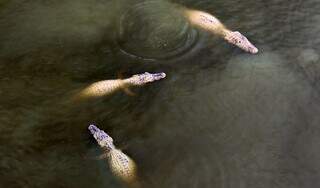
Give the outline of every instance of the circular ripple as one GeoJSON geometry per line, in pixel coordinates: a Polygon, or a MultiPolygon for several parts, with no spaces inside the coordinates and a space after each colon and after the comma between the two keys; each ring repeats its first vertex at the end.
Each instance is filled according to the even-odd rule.
{"type": "Polygon", "coordinates": [[[161,2],[142,2],[130,8],[121,16],[119,26],[117,41],[120,47],[121,51],[129,55],[145,59],[168,59],[177,56],[181,56],[193,47],[197,40],[198,36],[197,31],[190,26],[181,13],[179,8],[172,4],[161,2]]]}

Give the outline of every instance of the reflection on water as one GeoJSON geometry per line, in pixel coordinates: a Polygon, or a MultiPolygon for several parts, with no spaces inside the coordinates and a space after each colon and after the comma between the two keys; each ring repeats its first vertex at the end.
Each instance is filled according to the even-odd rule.
{"type": "Polygon", "coordinates": [[[96,123],[113,137],[117,145],[136,161],[144,187],[174,188],[183,187],[259,188],[279,187],[283,188],[320,187],[320,154],[318,147],[320,143],[319,52],[319,39],[320,26],[319,11],[320,5],[317,0],[294,1],[276,0],[267,1],[257,0],[241,1],[237,0],[197,1],[191,0],[177,1],[173,3],[207,11],[215,15],[231,29],[243,32],[260,50],[258,55],[247,54],[215,37],[198,32],[200,37],[181,54],[174,51],[185,43],[187,35],[182,33],[187,26],[178,19],[167,25],[162,23],[171,18],[171,14],[162,17],[162,8],[168,6],[159,2],[159,9],[152,6],[135,14],[140,2],[123,0],[107,1],[96,0],[60,1],[24,1],[10,0],[0,4],[0,183],[0,187],[126,187],[115,180],[108,169],[106,162],[93,159],[102,153],[87,131],[88,123],[96,123]],[[135,96],[129,96],[122,92],[107,97],[85,102],[73,103],[68,100],[75,92],[95,81],[115,78],[120,71],[124,77],[146,71],[167,73],[167,79],[133,90],[135,96]],[[122,17],[134,13],[123,33],[128,38],[122,46],[126,51],[142,58],[135,58],[120,51],[118,43],[119,23],[122,17]],[[143,25],[142,20],[152,18],[162,24],[143,25]],[[154,60],[152,64],[144,58],[158,59],[159,54],[169,54],[166,60],[154,60]],[[160,16],[140,18],[143,12],[160,16]],[[156,33],[153,35],[140,35],[145,30],[156,33]],[[164,28],[160,30],[153,30],[154,26],[164,28]],[[130,31],[137,34],[130,37],[130,31]],[[151,43],[159,39],[160,43],[151,43]]]}

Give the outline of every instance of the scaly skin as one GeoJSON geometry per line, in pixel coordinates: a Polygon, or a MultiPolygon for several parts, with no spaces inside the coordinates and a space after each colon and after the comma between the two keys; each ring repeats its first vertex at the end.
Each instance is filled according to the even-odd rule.
{"type": "Polygon", "coordinates": [[[82,98],[100,97],[103,96],[111,94],[116,91],[117,91],[121,89],[127,88],[131,86],[141,86],[146,84],[147,83],[156,81],[162,79],[166,77],[166,73],[155,73],[153,74],[151,73],[146,72],[142,74],[133,75],[132,77],[125,79],[106,80],[97,82],[94,83],[82,90],[76,97],[77,99],[82,98]]]}
{"type": "Polygon", "coordinates": [[[216,18],[214,16],[202,11],[193,10],[187,9],[183,9],[183,13],[185,16],[190,22],[193,25],[218,35],[225,39],[228,42],[232,44],[237,46],[243,50],[250,53],[254,54],[258,53],[258,49],[243,35],[240,32],[236,31],[232,31],[228,29],[216,18]]]}
{"type": "Polygon", "coordinates": [[[91,133],[94,137],[100,146],[104,151],[104,155],[107,159],[111,170],[114,175],[119,179],[129,185],[133,186],[138,187],[137,176],[137,170],[136,165],[132,159],[131,159],[125,154],[120,150],[115,147],[113,143],[113,139],[106,133],[102,130],[101,130],[94,125],[90,125],[88,128],[91,133]]]}
{"type": "Polygon", "coordinates": [[[142,86],[143,85],[147,83],[156,81],[162,79],[166,77],[166,74],[162,72],[162,73],[153,73],[144,72],[146,73],[134,75],[130,78],[126,79],[125,82],[130,85],[142,86]]]}

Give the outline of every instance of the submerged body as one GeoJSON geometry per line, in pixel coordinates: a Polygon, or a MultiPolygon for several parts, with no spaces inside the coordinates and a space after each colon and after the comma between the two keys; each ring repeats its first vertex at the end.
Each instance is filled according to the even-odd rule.
{"type": "Polygon", "coordinates": [[[106,133],[102,130],[101,130],[94,125],[90,125],[88,128],[91,133],[94,137],[100,146],[104,151],[103,158],[106,158],[108,161],[108,163],[112,173],[120,180],[128,185],[132,186],[133,187],[139,187],[139,184],[137,180],[137,168],[135,162],[129,157],[120,150],[115,147],[113,143],[113,139],[106,133]]]}
{"type": "Polygon", "coordinates": [[[120,150],[116,149],[114,149],[112,150],[106,154],[106,157],[108,161],[108,163],[113,174],[117,177],[123,182],[130,185],[137,184],[137,169],[136,165],[132,159],[125,154],[120,150]]]}
{"type": "Polygon", "coordinates": [[[254,54],[258,52],[258,49],[243,35],[240,32],[236,31],[232,31],[226,28],[217,18],[210,14],[202,11],[188,9],[184,9],[183,12],[184,15],[191,24],[195,26],[218,35],[223,38],[230,43],[237,46],[243,50],[250,53],[254,54]]]}
{"type": "Polygon", "coordinates": [[[107,80],[96,82],[94,83],[82,90],[76,95],[76,99],[90,98],[95,97],[100,97],[108,95],[113,93],[121,89],[125,89],[131,86],[140,86],[145,84],[149,82],[151,82],[165,78],[166,74],[164,73],[155,73],[153,74],[146,72],[142,74],[133,75],[132,77],[125,79],[121,79],[107,80]]]}

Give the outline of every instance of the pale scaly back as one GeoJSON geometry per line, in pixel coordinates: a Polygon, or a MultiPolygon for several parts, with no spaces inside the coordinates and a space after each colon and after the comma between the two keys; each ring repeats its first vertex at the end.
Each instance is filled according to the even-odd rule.
{"type": "Polygon", "coordinates": [[[91,133],[94,137],[100,146],[105,152],[104,156],[107,158],[110,169],[113,174],[119,179],[123,182],[132,187],[140,187],[140,186],[137,179],[137,168],[135,162],[129,157],[120,150],[115,147],[113,143],[113,139],[106,133],[105,132],[94,125],[90,125],[88,128],[91,133]]]}

